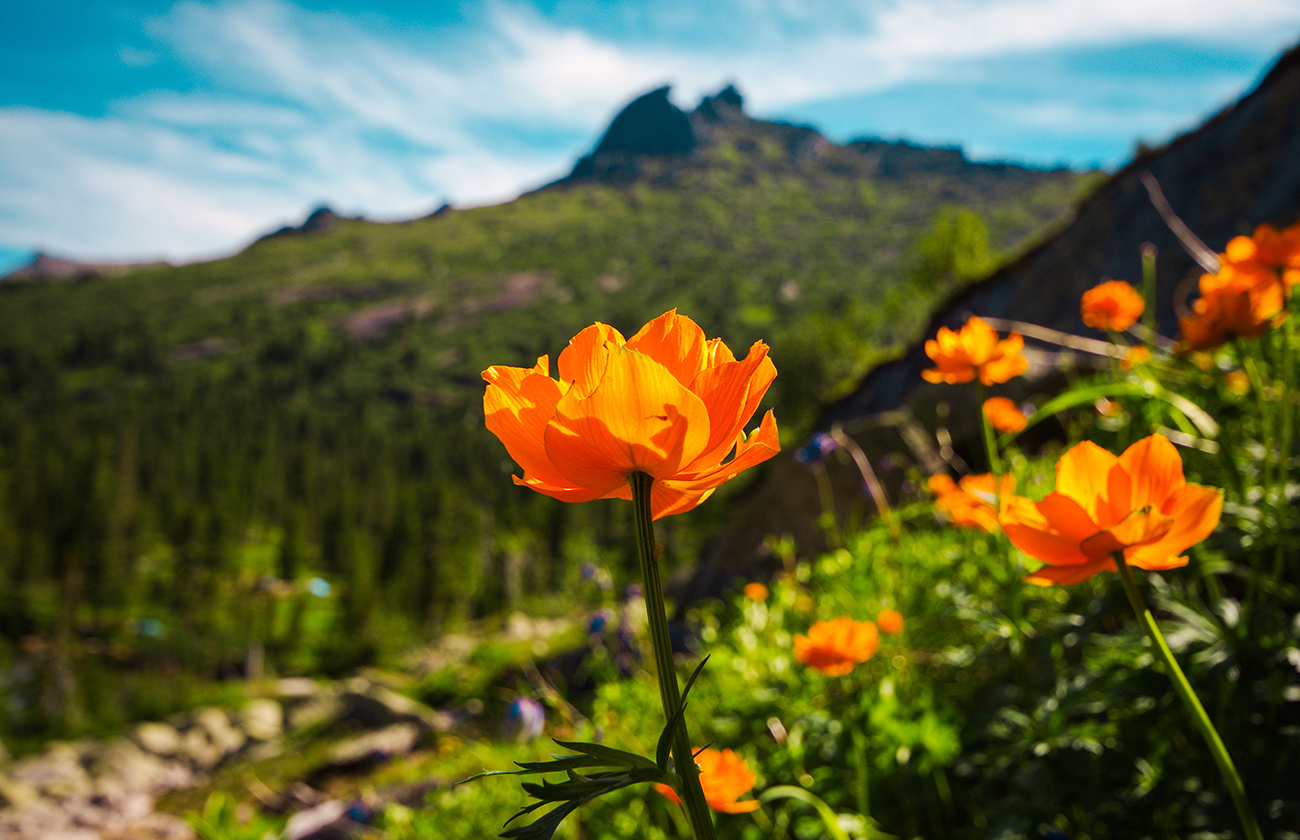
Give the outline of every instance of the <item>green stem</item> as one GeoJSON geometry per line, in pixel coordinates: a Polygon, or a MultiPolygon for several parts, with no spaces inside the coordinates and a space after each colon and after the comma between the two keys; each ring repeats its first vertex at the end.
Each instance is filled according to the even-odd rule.
{"type": "MultiPolygon", "coordinates": [[[[651,511],[651,493],[652,477],[642,472],[634,472],[629,479],[632,492],[638,558],[642,575],[644,600],[647,613],[657,681],[666,722],[671,719],[681,705],[668,628],[651,511]]],[[[695,840],[714,840],[712,818],[701,787],[684,716],[674,735],[672,751],[676,771],[682,780],[682,797],[687,817],[695,840]]]]}
{"type": "Polygon", "coordinates": [[[858,684],[858,680],[853,677],[847,677],[846,682],[850,698],[855,692],[859,697],[852,735],[854,758],[857,774],[857,781],[856,793],[858,812],[863,818],[870,819],[870,739],[867,731],[869,724],[869,709],[872,699],[865,686],[858,684]]]}
{"type": "MultiPolygon", "coordinates": [[[[1279,443],[1278,495],[1276,499],[1278,534],[1289,532],[1289,505],[1286,501],[1292,455],[1294,406],[1293,379],[1293,368],[1294,362],[1293,347],[1295,315],[1293,311],[1285,321],[1282,331],[1283,345],[1281,355],[1282,380],[1281,393],[1281,437],[1279,443]]],[[[1272,577],[1274,583],[1280,583],[1284,568],[1284,558],[1283,541],[1279,539],[1275,544],[1272,577]]],[[[1291,303],[1291,289],[1285,285],[1288,309],[1291,303]]]]}
{"type": "Polygon", "coordinates": [[[1151,333],[1155,333],[1156,329],[1155,307],[1156,301],[1156,264],[1157,250],[1154,244],[1147,242],[1141,246],[1141,253],[1143,284],[1143,296],[1145,304],[1142,320],[1143,323],[1151,333]]]}
{"type": "Polygon", "coordinates": [[[1114,558],[1124,590],[1136,615],[1160,656],[1181,701],[1207,744],[1235,806],[1247,840],[1263,840],[1263,835],[1247,800],[1243,783],[1223,742],[1170,649],[1135,583],[1122,552],[1116,552],[1114,558]]]}
{"type": "Polygon", "coordinates": [[[977,382],[977,389],[979,405],[978,409],[984,441],[991,473],[994,479],[994,491],[996,495],[999,490],[998,480],[1003,472],[998,452],[994,431],[984,409],[984,404],[987,398],[986,389],[982,382],[977,382]]]}

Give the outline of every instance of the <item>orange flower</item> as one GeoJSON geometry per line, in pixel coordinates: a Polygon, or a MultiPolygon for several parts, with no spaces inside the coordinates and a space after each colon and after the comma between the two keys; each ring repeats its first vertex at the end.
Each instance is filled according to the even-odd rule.
{"type": "Polygon", "coordinates": [[[1130,371],[1135,367],[1145,364],[1151,359],[1152,355],[1150,349],[1144,346],[1138,345],[1127,348],[1124,352],[1119,361],[1120,368],[1125,371],[1130,371]]]}
{"type": "Polygon", "coordinates": [[[745,585],[742,590],[745,597],[754,601],[766,601],[770,594],[767,586],[760,582],[750,582],[745,585]]]}
{"type": "Polygon", "coordinates": [[[893,609],[884,609],[877,615],[876,623],[880,631],[888,635],[897,635],[902,633],[904,629],[904,619],[901,613],[893,609]]]}
{"type": "Polygon", "coordinates": [[[581,331],[557,357],[558,380],[549,376],[549,357],[541,356],[533,368],[491,366],[481,374],[488,383],[484,397],[485,422],[525,473],[514,482],[563,501],[578,502],[601,498],[631,498],[629,475],[639,471],[652,476],[651,505],[654,519],[691,510],[723,483],[780,451],[773,413],[766,412],[758,429],[746,437],[743,431],[776,374],[765,344],[757,341],[741,361],[719,339],[707,340],[695,322],[673,310],[649,322],[628,341],[613,327],[598,323],[581,331]],[[734,458],[722,461],[734,448],[734,458]]]}
{"type": "Polygon", "coordinates": [[[1256,275],[1240,273],[1226,266],[1217,274],[1203,274],[1200,281],[1200,297],[1192,303],[1193,316],[1178,319],[1182,335],[1177,351],[1181,353],[1214,349],[1235,338],[1255,338],[1285,320],[1283,285],[1279,282],[1256,284],[1256,275]]]}
{"type": "Polygon", "coordinates": [[[1024,343],[1020,334],[1012,333],[1004,340],[998,340],[997,333],[979,317],[971,317],[959,332],[940,326],[935,339],[925,341],[925,351],[937,366],[921,373],[928,382],[955,384],[971,381],[978,375],[981,382],[987,386],[1007,381],[1025,372],[1029,364],[1022,354],[1024,343]]]}
{"type": "Polygon", "coordinates": [[[1288,316],[1285,307],[1289,288],[1300,283],[1300,222],[1281,231],[1268,224],[1259,225],[1252,237],[1238,236],[1229,241],[1224,253],[1219,255],[1220,268],[1216,273],[1202,275],[1199,285],[1200,297],[1193,304],[1193,316],[1179,319],[1183,338],[1179,344],[1179,352],[1215,349],[1233,338],[1253,338],[1278,325],[1288,316]]]}
{"type": "Polygon", "coordinates": [[[1098,330],[1122,332],[1135,323],[1144,311],[1145,302],[1141,294],[1125,281],[1111,280],[1094,287],[1083,294],[1081,301],[1081,314],[1083,322],[1088,326],[1098,330]]]}
{"type": "Polygon", "coordinates": [[[1113,418],[1121,416],[1124,410],[1122,405],[1118,402],[1102,397],[1095,402],[1095,409],[1100,416],[1108,418],[1113,418]]]}
{"type": "Polygon", "coordinates": [[[1005,397],[992,397],[985,401],[982,409],[984,414],[994,429],[1000,432],[1016,433],[1026,429],[1027,419],[1016,404],[1011,400],[1005,397]]]}
{"type": "MultiPolygon", "coordinates": [[[[991,533],[997,531],[998,523],[995,507],[994,481],[990,473],[962,477],[959,484],[945,474],[937,474],[928,480],[929,490],[936,495],[935,505],[954,526],[979,529],[991,533]]],[[[1015,493],[1015,476],[1005,475],[1001,477],[1001,496],[1004,501],[1015,493]]]]}
{"type": "Polygon", "coordinates": [[[1184,566],[1188,558],[1179,554],[1211,534],[1219,520],[1223,504],[1221,491],[1184,482],[1181,460],[1173,445],[1161,435],[1152,435],[1133,444],[1118,457],[1090,442],[1082,442],[1065,453],[1057,464],[1056,490],[1039,502],[1016,496],[1006,502],[999,520],[1010,541],[1026,554],[1048,564],[1025,579],[1041,585],[1078,583],[1103,570],[1116,571],[1114,555],[1121,551],[1127,564],[1154,571],[1184,566]]]}
{"type": "Polygon", "coordinates": [[[837,676],[849,673],[855,665],[870,659],[879,648],[879,635],[876,625],[869,621],[856,621],[846,616],[827,621],[819,621],[810,628],[807,635],[797,634],[794,638],[794,650],[796,658],[802,663],[828,676],[837,676]]]}
{"type": "MultiPolygon", "coordinates": [[[[751,790],[757,779],[757,774],[748,767],[747,763],[730,749],[718,750],[706,747],[695,758],[699,773],[700,782],[706,802],[716,812],[735,814],[752,812],[761,806],[757,800],[739,801],[739,797],[751,790]]],[[[678,805],[682,804],[679,795],[668,785],[656,784],[655,789],[678,805]]]]}
{"type": "Polygon", "coordinates": [[[1235,272],[1257,276],[1257,285],[1279,279],[1288,286],[1300,285],[1300,222],[1280,231],[1267,223],[1258,225],[1252,237],[1239,236],[1230,240],[1220,258],[1221,264],[1230,266],[1235,272]]]}

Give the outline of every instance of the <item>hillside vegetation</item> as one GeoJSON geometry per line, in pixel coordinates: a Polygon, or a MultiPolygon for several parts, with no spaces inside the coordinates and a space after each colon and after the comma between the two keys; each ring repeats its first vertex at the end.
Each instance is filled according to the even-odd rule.
{"type": "MultiPolygon", "coordinates": [[[[8,735],[22,737],[73,732],[166,712],[214,677],[248,673],[344,672],[476,617],[521,605],[545,615],[549,596],[576,583],[584,564],[603,563],[625,582],[627,511],[612,504],[566,506],[512,485],[507,453],[483,428],[480,371],[492,364],[527,366],[543,353],[554,357],[581,327],[600,319],[629,333],[649,318],[675,306],[739,351],[760,339],[769,343],[780,374],[769,397],[788,444],[796,443],[820,404],[915,334],[937,296],[989,267],[1064,215],[1089,176],[966,163],[957,152],[874,142],[835,147],[807,129],[761,123],[734,113],[712,122],[707,141],[686,156],[638,158],[636,178],[570,180],[500,206],[448,211],[406,223],[380,224],[318,212],[308,230],[278,232],[227,259],[178,267],[152,266],[74,282],[11,283],[0,286],[0,660],[9,685],[8,735]],[[160,693],[149,677],[159,668],[176,675],[160,693]]],[[[726,509],[721,503],[663,524],[660,535],[674,564],[689,563],[726,509]]]]}

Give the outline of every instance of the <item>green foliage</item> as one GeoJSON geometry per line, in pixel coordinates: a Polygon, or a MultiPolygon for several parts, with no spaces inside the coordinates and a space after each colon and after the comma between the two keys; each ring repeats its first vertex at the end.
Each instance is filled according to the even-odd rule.
{"type": "Polygon", "coordinates": [[[201,812],[190,812],[186,817],[199,840],[279,840],[288,818],[271,818],[263,815],[248,806],[241,806],[228,795],[218,792],[210,795],[201,812]]]}
{"type": "MultiPolygon", "coordinates": [[[[814,416],[817,400],[840,392],[923,318],[931,297],[890,295],[904,280],[895,263],[938,209],[939,195],[984,217],[995,247],[1006,249],[1065,212],[1080,175],[972,169],[968,176],[924,171],[878,179],[842,148],[799,162],[768,145],[710,157],[621,189],[598,185],[546,190],[508,203],[396,224],[343,220],[320,232],[272,236],[225,260],[173,267],[155,266],[84,281],[0,287],[0,666],[22,666],[4,731],[26,737],[73,735],[159,708],[152,698],[120,697],[121,707],[90,694],[84,676],[109,661],[133,670],[182,670],[199,683],[239,674],[342,673],[360,664],[390,661],[406,644],[505,609],[543,610],[585,562],[600,563],[626,585],[628,511],[611,503],[568,507],[511,484],[516,467],[483,426],[480,371],[492,364],[531,365],[540,354],[556,355],[576,331],[598,319],[626,332],[676,306],[738,350],[767,339],[782,372],[769,396],[788,441],[814,416]]],[[[673,555],[692,558],[723,515],[724,501],[663,529],[673,555]]]]}
{"type": "Polygon", "coordinates": [[[915,242],[908,260],[907,278],[914,291],[943,297],[960,285],[985,275],[995,267],[996,259],[989,243],[987,228],[979,215],[968,209],[957,207],[942,207],[935,216],[927,233],[915,242]]]}

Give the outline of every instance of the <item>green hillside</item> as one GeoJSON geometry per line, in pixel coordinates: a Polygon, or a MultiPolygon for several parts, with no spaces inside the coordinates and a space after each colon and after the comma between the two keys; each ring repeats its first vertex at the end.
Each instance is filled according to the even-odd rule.
{"type": "MultiPolygon", "coordinates": [[[[628,183],[568,182],[499,206],[446,212],[406,223],[384,224],[320,215],[318,230],[280,232],[227,259],[179,267],[153,266],[76,281],[0,284],[0,669],[13,673],[8,728],[15,735],[73,731],[183,704],[185,689],[144,690],[157,667],[204,680],[251,670],[343,672],[469,619],[520,605],[545,614],[549,595],[577,582],[583,564],[603,564],[624,582],[626,506],[566,506],[510,484],[514,464],[482,424],[480,371],[491,364],[529,365],[596,319],[630,332],[674,306],[735,348],[767,340],[780,375],[769,397],[787,443],[794,443],[822,401],[915,334],[937,296],[988,268],[1065,215],[1091,176],[966,163],[957,153],[878,143],[792,147],[782,138],[814,136],[809,130],[745,120],[716,126],[708,143],[686,157],[640,160],[641,175],[628,183]]],[[[715,505],[665,523],[660,532],[674,564],[688,563],[727,505],[715,505]]]]}

